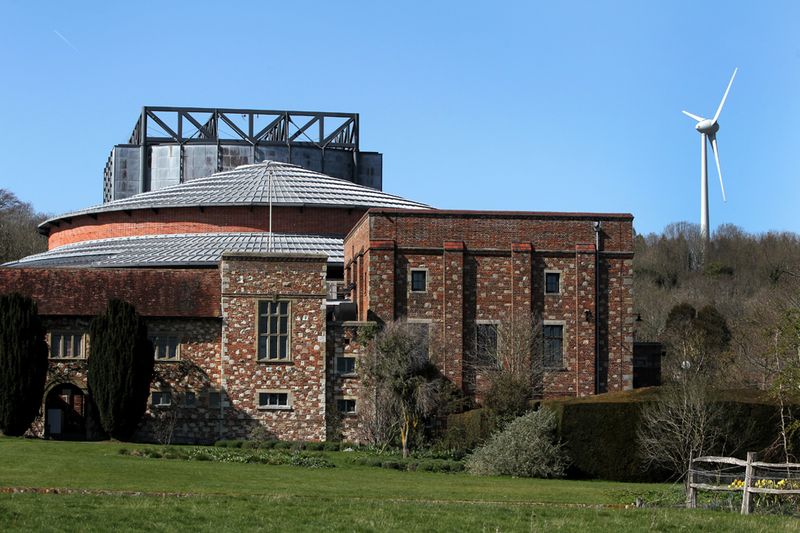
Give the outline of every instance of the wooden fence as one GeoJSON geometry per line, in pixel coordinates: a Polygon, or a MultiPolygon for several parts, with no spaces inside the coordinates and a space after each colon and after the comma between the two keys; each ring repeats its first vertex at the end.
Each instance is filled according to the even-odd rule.
{"type": "Polygon", "coordinates": [[[753,494],[794,495],[800,495],[800,463],[769,463],[755,461],[755,452],[748,452],[746,460],[729,457],[706,456],[693,459],[688,473],[686,507],[697,508],[697,491],[703,490],[711,491],[742,492],[741,514],[750,514],[752,507],[753,494]],[[739,467],[738,473],[725,472],[725,468],[710,469],[696,468],[700,464],[732,465],[727,471],[739,467]]]}

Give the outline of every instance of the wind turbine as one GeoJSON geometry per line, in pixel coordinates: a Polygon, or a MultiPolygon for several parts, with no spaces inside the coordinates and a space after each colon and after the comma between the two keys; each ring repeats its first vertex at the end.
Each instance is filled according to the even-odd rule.
{"type": "Polygon", "coordinates": [[[711,144],[719,177],[723,201],[727,201],[721,171],[716,135],[719,129],[718,119],[725,103],[738,69],[738,66],[734,71],[713,119],[708,119],[685,111],[681,112],[696,121],[695,129],[701,134],[701,213],[700,232],[704,243],[709,241],[709,215],[708,192],[707,147],[707,142],[711,144]]]}

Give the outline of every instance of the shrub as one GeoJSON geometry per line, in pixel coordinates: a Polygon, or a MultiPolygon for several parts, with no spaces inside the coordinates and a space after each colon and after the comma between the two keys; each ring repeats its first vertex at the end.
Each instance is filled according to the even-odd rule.
{"type": "Polygon", "coordinates": [[[90,328],[91,342],[87,373],[89,389],[98,411],[102,427],[113,438],[127,440],[133,433],[146,409],[154,366],[153,346],[147,336],[147,331],[144,321],[136,312],[133,306],[120,300],[110,300],[105,312],[93,320],[90,328]]]}
{"type": "Polygon", "coordinates": [[[515,419],[503,430],[494,434],[487,443],[468,458],[466,467],[471,473],[479,475],[509,475],[521,477],[536,477],[547,478],[563,476],[566,464],[562,446],[557,440],[555,433],[557,420],[555,414],[547,409],[541,409],[515,419]]]}
{"type": "Polygon", "coordinates": [[[382,468],[399,470],[404,470],[405,468],[404,463],[397,461],[383,461],[379,464],[382,468]]]}
{"type": "Polygon", "coordinates": [[[0,433],[17,436],[24,434],[37,415],[42,402],[48,366],[47,354],[48,350],[44,338],[44,332],[37,311],[36,304],[29,298],[16,294],[0,296],[0,433]]]}
{"type": "Polygon", "coordinates": [[[277,441],[276,443],[275,441],[273,448],[277,450],[287,450],[291,448],[292,447],[292,443],[287,441],[277,441]]]}
{"type": "Polygon", "coordinates": [[[502,426],[514,419],[521,416],[531,409],[530,402],[532,395],[532,387],[525,377],[507,373],[501,373],[492,380],[490,388],[487,392],[484,404],[491,412],[496,421],[496,426],[502,426]]]}
{"type": "Polygon", "coordinates": [[[339,442],[335,442],[325,441],[327,442],[323,443],[323,447],[324,451],[339,451],[340,449],[340,444],[339,442]]]}
{"type": "Polygon", "coordinates": [[[309,451],[323,451],[324,449],[324,443],[322,442],[309,442],[305,444],[305,449],[309,451]]]}

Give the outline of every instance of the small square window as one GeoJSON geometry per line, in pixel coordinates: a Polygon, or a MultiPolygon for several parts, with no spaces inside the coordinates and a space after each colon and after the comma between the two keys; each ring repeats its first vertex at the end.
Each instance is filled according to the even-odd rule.
{"type": "Polygon", "coordinates": [[[168,407],[172,405],[172,397],[171,392],[167,391],[161,391],[157,392],[152,392],[151,399],[151,405],[154,407],[168,407]]]}
{"type": "Polygon", "coordinates": [[[337,411],[342,414],[356,414],[356,399],[337,399],[337,411]]]}
{"type": "Polygon", "coordinates": [[[411,270],[411,292],[425,292],[427,289],[427,270],[411,270]]]}
{"type": "Polygon", "coordinates": [[[287,409],[290,407],[289,398],[289,392],[258,392],[258,409],[287,409]]]}
{"type": "Polygon", "coordinates": [[[545,275],[545,294],[560,294],[560,273],[556,272],[546,272],[545,275]]]}
{"type": "Polygon", "coordinates": [[[338,374],[355,374],[355,364],[356,360],[355,357],[336,357],[336,370],[338,374]]]}

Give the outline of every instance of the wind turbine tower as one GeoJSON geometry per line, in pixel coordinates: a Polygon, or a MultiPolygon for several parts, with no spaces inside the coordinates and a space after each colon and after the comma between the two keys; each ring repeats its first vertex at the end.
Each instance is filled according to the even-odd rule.
{"type": "Polygon", "coordinates": [[[726,201],[726,196],[721,171],[716,135],[720,128],[718,120],[737,72],[736,67],[716,112],[712,120],[691,113],[684,110],[683,113],[697,122],[695,128],[701,135],[701,204],[700,229],[703,242],[708,242],[710,234],[709,223],[708,184],[707,153],[707,144],[710,143],[714,154],[722,193],[723,201],[726,201]]]}

